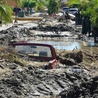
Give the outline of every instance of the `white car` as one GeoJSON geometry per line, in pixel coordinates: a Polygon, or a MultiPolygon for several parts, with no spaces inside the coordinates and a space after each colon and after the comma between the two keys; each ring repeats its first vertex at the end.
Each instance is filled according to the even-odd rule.
{"type": "Polygon", "coordinates": [[[69,8],[70,7],[64,7],[61,9],[65,12],[68,12],[69,8]]]}
{"type": "Polygon", "coordinates": [[[68,13],[71,14],[75,15],[78,11],[78,8],[69,8],[68,13]]]}

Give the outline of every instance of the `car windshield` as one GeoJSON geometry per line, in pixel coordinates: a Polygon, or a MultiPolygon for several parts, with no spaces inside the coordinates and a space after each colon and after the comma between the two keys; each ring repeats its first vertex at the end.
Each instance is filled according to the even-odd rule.
{"type": "Polygon", "coordinates": [[[21,53],[27,54],[29,56],[42,57],[52,57],[52,55],[50,47],[44,46],[28,45],[17,45],[15,46],[15,50],[16,50],[21,53]]]}
{"type": "Polygon", "coordinates": [[[66,11],[64,12],[68,11],[69,8],[65,7],[67,8],[63,8],[63,11],[66,11]]]}

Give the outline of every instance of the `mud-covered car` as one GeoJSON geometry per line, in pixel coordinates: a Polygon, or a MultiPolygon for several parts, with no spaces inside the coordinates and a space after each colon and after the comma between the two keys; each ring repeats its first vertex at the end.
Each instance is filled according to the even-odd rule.
{"type": "Polygon", "coordinates": [[[29,43],[25,42],[27,43],[22,42],[20,43],[15,43],[11,44],[15,49],[16,51],[20,53],[25,54],[33,61],[40,62],[47,62],[47,66],[46,67],[47,69],[51,69],[56,68],[56,67],[58,64],[58,62],[56,58],[57,57],[56,54],[55,50],[53,46],[48,44],[34,43],[29,43]]]}

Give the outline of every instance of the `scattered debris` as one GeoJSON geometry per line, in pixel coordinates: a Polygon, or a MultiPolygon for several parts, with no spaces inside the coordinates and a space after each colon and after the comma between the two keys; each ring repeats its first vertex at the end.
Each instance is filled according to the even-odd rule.
{"type": "Polygon", "coordinates": [[[16,58],[19,58],[24,59],[19,55],[13,49],[6,47],[2,47],[1,51],[0,55],[1,53],[0,60],[1,58],[0,65],[1,65],[0,70],[0,97],[3,98],[3,97],[8,98],[8,97],[13,98],[13,97],[20,98],[33,98],[31,97],[38,98],[51,98],[54,96],[55,96],[54,98],[66,98],[64,97],[71,98],[78,98],[83,96],[85,98],[88,96],[89,98],[94,97],[92,98],[97,98],[97,83],[98,79],[97,76],[94,76],[93,73],[98,70],[98,67],[94,68],[96,66],[92,66],[91,61],[90,63],[91,59],[87,57],[91,57],[93,56],[92,62],[94,61],[98,61],[98,59],[97,54],[92,55],[90,52],[86,51],[73,51],[75,52],[64,51],[60,54],[61,50],[59,53],[59,61],[60,59],[60,62],[62,57],[68,59],[68,58],[73,59],[74,63],[72,65],[66,62],[60,65],[59,66],[58,68],[49,70],[45,70],[43,67],[39,67],[35,65],[29,65],[23,66],[19,63],[14,62],[16,58]],[[78,63],[77,59],[81,59],[76,55],[81,55],[79,56],[83,58],[78,63]],[[88,59],[88,62],[85,63],[86,59],[88,59]],[[8,54],[6,58],[6,53],[10,54],[9,55],[8,54]],[[85,67],[85,65],[88,69],[88,71],[85,67]],[[87,64],[87,63],[88,63],[88,67],[87,64]],[[13,57],[13,61],[12,59],[13,57]]]}
{"type": "MultiPolygon", "coordinates": [[[[49,17],[43,21],[40,21],[38,26],[34,27],[27,28],[16,26],[14,26],[6,30],[1,31],[0,42],[1,45],[0,50],[0,98],[98,98],[98,54],[96,53],[90,53],[90,51],[81,50],[75,49],[73,49],[73,51],[60,50],[56,50],[56,52],[58,56],[57,58],[60,63],[55,69],[45,69],[44,65],[44,63],[42,67],[41,62],[35,63],[33,62],[35,61],[27,60],[26,55],[22,55],[16,52],[12,47],[8,46],[10,42],[18,40],[19,42],[21,38],[28,37],[34,37],[39,36],[43,37],[46,36],[47,38],[47,31],[51,31],[52,33],[51,35],[49,32],[48,36],[57,37],[61,36],[59,37],[67,36],[68,38],[68,35],[61,35],[61,32],[69,30],[70,32],[71,30],[71,38],[74,34],[76,36],[77,34],[76,40],[88,40],[88,38],[80,33],[80,30],[76,30],[78,29],[72,25],[74,24],[71,25],[72,21],[69,21],[69,25],[65,23],[62,23],[54,24],[53,21],[48,20],[49,17]],[[42,34],[38,35],[31,32],[29,32],[33,30],[42,31],[46,31],[42,34]]],[[[53,17],[50,19],[54,19],[53,17]]]]}

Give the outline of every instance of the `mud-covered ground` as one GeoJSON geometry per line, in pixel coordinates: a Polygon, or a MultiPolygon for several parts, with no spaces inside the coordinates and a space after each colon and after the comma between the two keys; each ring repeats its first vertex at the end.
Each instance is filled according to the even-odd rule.
{"type": "Polygon", "coordinates": [[[98,54],[92,53],[86,50],[85,51],[79,50],[69,51],[63,50],[65,51],[56,50],[58,57],[58,61],[60,62],[59,67],[58,65],[56,69],[45,70],[44,68],[44,64],[40,66],[40,62],[39,65],[39,67],[33,64],[29,64],[29,61],[28,61],[18,53],[15,51],[10,47],[6,47],[2,46],[0,49],[0,98],[98,98],[98,90],[97,85],[98,87],[98,78],[97,74],[98,70],[98,54]]]}
{"type": "Polygon", "coordinates": [[[28,61],[28,58],[25,56],[23,56],[16,52],[13,48],[9,46],[9,43],[18,40],[19,42],[20,38],[28,37],[34,37],[38,36],[45,37],[49,36],[52,37],[65,37],[69,35],[65,35],[67,34],[61,35],[63,31],[63,30],[72,32],[72,36],[69,37],[71,37],[74,35],[76,39],[83,41],[87,41],[88,37],[81,34],[79,30],[79,29],[66,25],[66,21],[65,23],[54,24],[54,23],[48,20],[49,21],[44,21],[38,22],[38,26],[37,27],[23,28],[19,26],[13,26],[13,27],[6,30],[1,31],[0,34],[1,34],[0,39],[0,90],[0,98],[98,98],[98,70],[98,53],[96,52],[91,52],[87,50],[80,50],[76,49],[72,51],[62,50],[56,50],[56,53],[58,57],[59,65],[54,69],[49,69],[45,70],[45,65],[39,62],[37,64],[32,61],[28,61]],[[34,30],[39,31],[44,31],[44,33],[39,35],[34,33],[34,30]],[[50,31],[54,34],[48,35],[47,34],[48,31],[50,31]],[[52,23],[52,25],[50,24],[48,23],[52,23]]]}

